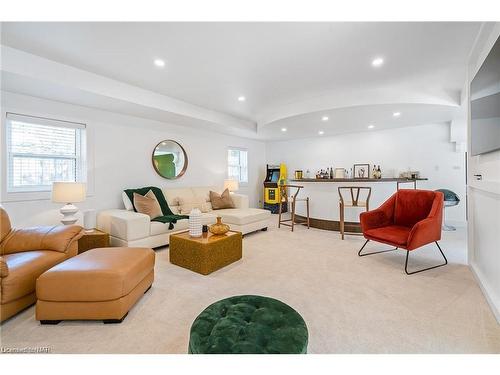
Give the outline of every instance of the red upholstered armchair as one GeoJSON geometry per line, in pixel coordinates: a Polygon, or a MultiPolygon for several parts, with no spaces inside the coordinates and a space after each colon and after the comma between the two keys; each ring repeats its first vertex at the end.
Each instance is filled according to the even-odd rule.
{"type": "Polygon", "coordinates": [[[417,190],[410,190],[404,189],[398,191],[393,195],[377,209],[360,214],[361,228],[366,241],[357,254],[363,256],[392,251],[402,248],[406,250],[405,272],[409,275],[442,266],[447,265],[447,260],[437,241],[441,239],[441,232],[443,205],[443,194],[437,191],[417,190]],[[408,256],[411,251],[433,242],[435,242],[445,262],[439,265],[411,272],[408,271],[408,256]],[[394,249],[361,254],[364,248],[370,240],[394,246],[394,249]]]}

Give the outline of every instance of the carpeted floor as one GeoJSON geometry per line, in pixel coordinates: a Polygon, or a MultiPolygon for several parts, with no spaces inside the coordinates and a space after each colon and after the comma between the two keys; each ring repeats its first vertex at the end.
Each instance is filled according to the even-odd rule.
{"type": "MultiPolygon", "coordinates": [[[[274,225],[269,231],[247,235],[244,239],[244,254],[242,260],[208,276],[203,276],[170,264],[168,260],[168,248],[157,250],[154,286],[130,312],[122,324],[104,325],[100,322],[64,322],[56,326],[40,326],[34,318],[34,307],[30,308],[1,325],[1,347],[49,347],[52,353],[186,353],[190,326],[195,317],[209,304],[225,297],[242,294],[259,294],[277,298],[294,307],[303,317],[309,328],[309,353],[500,353],[500,329],[469,269],[465,265],[454,264],[411,276],[403,274],[405,251],[358,258],[357,251],[364,241],[360,236],[350,236],[342,242],[337,233],[299,227],[292,234],[288,228],[277,229],[274,225]]],[[[454,252],[465,245],[465,238],[457,232],[444,234],[442,246],[452,261],[454,252]]],[[[417,267],[426,266],[439,259],[433,255],[438,251],[430,246],[414,253],[410,264],[417,267]]],[[[370,250],[382,249],[381,245],[371,245],[370,250]]]]}

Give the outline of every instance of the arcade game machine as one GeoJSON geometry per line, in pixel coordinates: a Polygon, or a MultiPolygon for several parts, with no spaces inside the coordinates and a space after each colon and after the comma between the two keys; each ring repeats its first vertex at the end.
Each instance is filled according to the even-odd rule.
{"type": "MultiPolygon", "coordinates": [[[[279,190],[278,186],[286,184],[287,173],[285,164],[282,163],[278,166],[267,165],[266,176],[264,183],[264,209],[270,210],[274,214],[278,213],[279,209],[279,204],[280,200],[279,194],[279,190]]],[[[287,206],[286,202],[282,202],[282,212],[287,212],[287,206]]]]}

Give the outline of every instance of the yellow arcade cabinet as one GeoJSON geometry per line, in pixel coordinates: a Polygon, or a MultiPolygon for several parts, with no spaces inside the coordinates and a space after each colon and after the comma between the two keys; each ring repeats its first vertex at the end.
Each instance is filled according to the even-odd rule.
{"type": "MultiPolygon", "coordinates": [[[[279,190],[278,186],[286,184],[287,172],[285,164],[281,163],[279,166],[267,165],[266,176],[264,183],[264,209],[270,210],[274,214],[278,213],[279,209],[279,190]]],[[[283,202],[282,207],[282,212],[287,212],[287,204],[283,202]]]]}

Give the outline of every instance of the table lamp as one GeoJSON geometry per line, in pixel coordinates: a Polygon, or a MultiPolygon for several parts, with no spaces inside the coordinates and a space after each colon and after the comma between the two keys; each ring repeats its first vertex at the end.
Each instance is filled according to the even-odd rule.
{"type": "Polygon", "coordinates": [[[224,190],[227,189],[231,192],[237,191],[239,188],[239,184],[237,180],[231,179],[228,179],[224,180],[224,190]]]}
{"type": "Polygon", "coordinates": [[[73,224],[79,219],[74,215],[78,212],[78,208],[72,203],[83,202],[85,199],[86,194],[85,189],[85,184],[76,182],[53,182],[52,189],[52,201],[56,203],[67,203],[59,210],[63,216],[61,222],[65,225],[73,224]]]}

